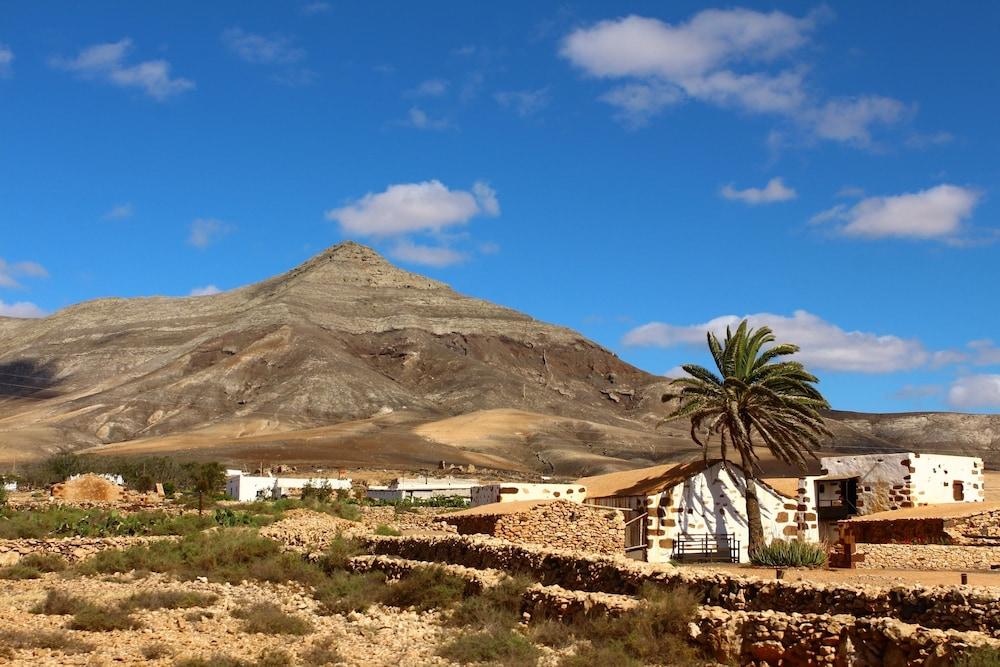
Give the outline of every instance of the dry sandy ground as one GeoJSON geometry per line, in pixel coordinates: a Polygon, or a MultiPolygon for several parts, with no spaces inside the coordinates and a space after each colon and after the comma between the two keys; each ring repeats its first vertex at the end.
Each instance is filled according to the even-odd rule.
{"type": "MultiPolygon", "coordinates": [[[[785,580],[802,580],[806,581],[894,586],[904,584],[918,584],[926,586],[960,584],[960,572],[954,571],[895,570],[856,569],[802,570],[788,569],[785,574],[785,580]]],[[[696,569],[707,569],[767,579],[775,579],[775,569],[721,564],[707,566],[699,565],[696,569]]],[[[969,585],[996,588],[1000,595],[1000,572],[979,572],[969,572],[969,585]]]]}

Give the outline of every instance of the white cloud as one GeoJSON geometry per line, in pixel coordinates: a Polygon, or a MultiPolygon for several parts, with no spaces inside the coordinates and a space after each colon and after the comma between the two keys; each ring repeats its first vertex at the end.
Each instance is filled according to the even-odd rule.
{"type": "Polygon", "coordinates": [[[222,41],[231,51],[247,63],[271,65],[276,64],[289,64],[301,61],[306,57],[306,53],[303,49],[295,47],[288,38],[279,36],[271,37],[250,33],[238,27],[234,27],[225,30],[222,34],[222,41]]]}
{"type": "Polygon", "coordinates": [[[408,110],[407,120],[402,123],[416,129],[439,130],[450,128],[450,124],[445,118],[434,118],[430,116],[423,110],[418,107],[413,107],[408,110]]]}
{"type": "MultiPolygon", "coordinates": [[[[929,356],[923,345],[916,340],[858,331],[846,331],[806,311],[798,310],[790,317],[768,313],[760,313],[747,316],[752,326],[770,326],[780,342],[794,343],[802,348],[797,358],[811,367],[819,369],[868,373],[883,373],[915,368],[926,364],[929,356]]],[[[726,326],[735,327],[742,318],[734,315],[716,317],[703,324],[681,326],[654,322],[637,327],[626,334],[622,342],[628,346],[671,347],[681,345],[705,346],[706,332],[710,330],[720,336],[724,335],[726,326]]]]}
{"type": "Polygon", "coordinates": [[[200,249],[206,248],[232,231],[232,226],[217,219],[211,218],[200,218],[195,220],[191,223],[188,243],[200,249]]]}
{"type": "Polygon", "coordinates": [[[194,288],[190,291],[189,296],[206,296],[218,294],[223,291],[213,284],[210,284],[203,287],[198,287],[194,288]]]}
{"type": "Polygon", "coordinates": [[[449,85],[449,81],[439,78],[424,80],[415,88],[405,93],[410,96],[427,97],[436,97],[446,94],[449,85]]]}
{"type": "Polygon", "coordinates": [[[895,99],[879,96],[865,96],[854,99],[839,99],[831,100],[818,108],[805,112],[804,116],[810,120],[818,136],[822,138],[846,142],[866,146],[871,143],[871,127],[876,124],[889,125],[900,119],[906,110],[905,105],[895,99]]]}
{"type": "Polygon", "coordinates": [[[958,408],[995,408],[1000,407],[1000,375],[992,374],[985,374],[981,375],[970,375],[958,378],[952,384],[948,393],[948,400],[951,406],[958,408]]]}
{"type": "Polygon", "coordinates": [[[8,304],[0,300],[0,316],[18,318],[38,318],[43,317],[47,314],[35,304],[28,302],[19,302],[8,304]]]}
{"type": "Polygon", "coordinates": [[[438,267],[448,266],[460,263],[468,259],[467,255],[459,251],[443,246],[436,247],[412,243],[402,239],[394,245],[390,252],[393,257],[402,261],[417,264],[438,267]]]}
{"type": "Polygon", "coordinates": [[[669,378],[679,378],[690,377],[687,373],[682,367],[678,365],[671,368],[666,371],[663,375],[669,378]]]}
{"type": "Polygon", "coordinates": [[[954,141],[955,137],[952,133],[945,131],[941,131],[927,134],[923,133],[915,133],[908,137],[905,142],[907,147],[920,150],[949,144],[954,141]]]}
{"type": "Polygon", "coordinates": [[[821,138],[864,145],[871,143],[870,127],[895,122],[904,114],[904,104],[890,98],[880,96],[814,101],[804,80],[808,69],[797,65],[774,71],[772,63],[806,44],[819,19],[827,12],[822,9],[800,18],[779,11],[761,12],[746,9],[708,10],[700,11],[684,23],[671,24],[655,19],[632,15],[572,31],[562,42],[560,54],[587,74],[601,79],[632,80],[602,95],[600,99],[619,108],[618,118],[630,125],[640,125],[661,110],[687,97],[714,105],[786,117],[821,138]]]}
{"type": "Polygon", "coordinates": [[[134,215],[134,206],[130,203],[117,204],[104,214],[103,218],[106,220],[122,220],[130,218],[134,215]]]}
{"type": "Polygon", "coordinates": [[[436,232],[450,226],[465,224],[471,218],[478,215],[499,215],[499,205],[494,191],[485,183],[477,182],[473,187],[473,191],[450,190],[438,180],[391,185],[384,192],[370,193],[346,206],[325,212],[327,219],[337,221],[346,233],[378,237],[395,236],[415,232],[429,231],[436,232]]]}
{"type": "Polygon", "coordinates": [[[522,117],[526,117],[536,114],[547,106],[550,102],[549,87],[545,87],[533,90],[501,91],[494,94],[494,99],[502,108],[510,109],[522,117]]]}
{"type": "Polygon", "coordinates": [[[308,3],[302,6],[301,13],[308,16],[316,15],[326,13],[332,10],[332,6],[326,2],[318,1],[308,3]]]}
{"type": "Polygon", "coordinates": [[[18,278],[45,278],[49,275],[46,269],[41,265],[35,262],[27,261],[9,263],[0,257],[0,287],[13,288],[21,287],[18,278]]]}
{"type": "Polygon", "coordinates": [[[171,78],[170,73],[171,66],[166,60],[155,60],[145,61],[132,65],[125,65],[125,56],[132,46],[132,39],[126,38],[116,42],[99,44],[84,48],[75,59],[55,58],[51,60],[51,66],[78,74],[81,78],[101,80],[120,87],[141,89],[147,95],[160,101],[194,88],[194,81],[182,78],[171,78]]]}
{"type": "Polygon", "coordinates": [[[969,217],[981,197],[980,193],[972,189],[946,184],[942,184],[919,192],[883,197],[868,197],[850,207],[841,204],[818,214],[810,222],[817,223],[835,220],[845,223],[838,229],[845,235],[871,239],[892,237],[922,239],[954,239],[962,230],[962,222],[969,217]]]}
{"type": "Polygon", "coordinates": [[[906,384],[892,394],[891,398],[904,401],[918,401],[939,396],[945,391],[943,386],[935,384],[906,384]]]}
{"type": "Polygon", "coordinates": [[[850,199],[863,197],[866,191],[862,188],[857,186],[844,186],[836,193],[836,197],[841,198],[846,198],[850,199]]]}
{"type": "Polygon", "coordinates": [[[14,52],[6,45],[0,42],[0,78],[4,78],[10,76],[12,71],[12,65],[14,58],[14,52]]]}
{"type": "Polygon", "coordinates": [[[728,184],[721,189],[721,195],[725,198],[731,200],[738,200],[753,205],[788,201],[796,198],[797,194],[795,190],[785,185],[781,177],[775,177],[770,180],[764,188],[749,188],[742,190],[735,189],[732,184],[728,184]]]}

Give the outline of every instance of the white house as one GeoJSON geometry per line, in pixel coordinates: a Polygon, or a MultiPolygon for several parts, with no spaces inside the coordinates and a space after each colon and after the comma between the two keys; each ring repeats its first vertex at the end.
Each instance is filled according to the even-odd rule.
{"type": "Polygon", "coordinates": [[[912,453],[898,453],[824,457],[820,459],[821,475],[805,477],[800,481],[799,514],[799,528],[806,539],[834,542],[838,539],[837,522],[853,517],[892,510],[938,504],[980,502],[985,500],[984,468],[982,459],[974,457],[912,453]]]}
{"type": "MultiPolygon", "coordinates": [[[[626,523],[626,555],[651,562],[696,559],[747,561],[748,525],[745,508],[745,480],[741,468],[734,464],[725,465],[719,460],[699,461],[681,464],[669,464],[578,479],[578,484],[586,488],[586,503],[622,510],[626,523]]],[[[760,503],[765,539],[797,537],[797,481],[788,478],[758,480],[757,493],[760,503]]]]}
{"type": "Polygon", "coordinates": [[[352,479],[308,478],[291,478],[267,476],[258,476],[246,475],[237,470],[227,470],[226,492],[228,496],[241,502],[250,502],[260,499],[277,499],[297,495],[307,486],[317,488],[321,487],[336,490],[351,490],[352,479]]]}
{"type": "Polygon", "coordinates": [[[559,499],[574,502],[583,502],[586,495],[586,488],[579,484],[573,484],[547,483],[499,483],[471,487],[471,506],[476,507],[496,503],[531,500],[552,500],[559,499]]]}
{"type": "Polygon", "coordinates": [[[381,486],[377,485],[368,487],[367,496],[372,499],[391,501],[419,499],[425,499],[436,497],[458,496],[468,500],[471,496],[471,489],[480,485],[479,481],[450,477],[437,478],[431,477],[421,478],[397,478],[388,485],[381,486]]]}

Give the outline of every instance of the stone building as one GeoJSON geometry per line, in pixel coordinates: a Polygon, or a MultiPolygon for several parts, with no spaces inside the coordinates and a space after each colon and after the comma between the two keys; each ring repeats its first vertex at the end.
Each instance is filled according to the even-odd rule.
{"type": "Polygon", "coordinates": [[[982,458],[912,453],[891,453],[850,456],[824,457],[820,459],[822,474],[803,478],[800,483],[798,527],[806,539],[833,543],[839,539],[837,523],[855,516],[928,505],[983,502],[985,498],[984,470],[982,458]]]}
{"type": "MultiPolygon", "coordinates": [[[[663,465],[584,478],[577,482],[587,488],[586,504],[616,508],[622,512],[626,527],[626,554],[632,558],[654,562],[692,558],[747,562],[748,526],[745,507],[746,482],[741,467],[716,460],[663,465]]],[[[798,480],[787,478],[758,479],[757,489],[766,539],[797,537],[798,480]]]]}

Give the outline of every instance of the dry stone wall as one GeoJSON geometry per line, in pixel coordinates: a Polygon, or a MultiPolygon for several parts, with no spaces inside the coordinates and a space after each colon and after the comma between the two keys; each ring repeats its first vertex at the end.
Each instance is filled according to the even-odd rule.
{"type": "Polygon", "coordinates": [[[944,545],[894,544],[857,544],[857,552],[865,557],[856,563],[859,568],[876,569],[974,570],[1000,569],[1000,546],[966,546],[944,545]]]}
{"type": "Polygon", "coordinates": [[[760,611],[777,609],[812,614],[847,614],[862,618],[887,617],[932,628],[981,631],[1000,638],[1000,600],[993,589],[969,587],[885,587],[755,579],[715,572],[630,561],[622,557],[593,555],[516,544],[489,538],[461,536],[416,536],[399,538],[369,537],[370,548],[377,554],[398,556],[403,558],[513,571],[526,570],[544,584],[586,591],[634,595],[644,582],[687,587],[704,603],[734,611],[760,611]]]}
{"type": "Polygon", "coordinates": [[[23,557],[33,553],[47,553],[60,555],[69,562],[76,562],[84,560],[103,550],[114,549],[122,549],[164,539],[178,539],[173,536],[125,536],[97,538],[76,537],[45,539],[30,539],[0,540],[0,565],[14,564],[23,557]]]}

